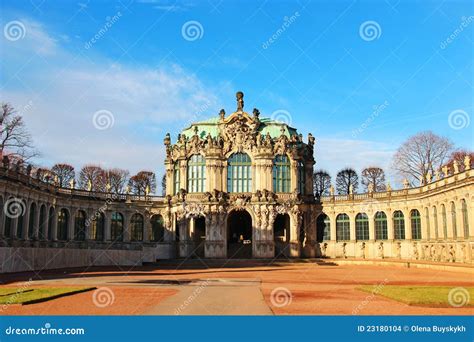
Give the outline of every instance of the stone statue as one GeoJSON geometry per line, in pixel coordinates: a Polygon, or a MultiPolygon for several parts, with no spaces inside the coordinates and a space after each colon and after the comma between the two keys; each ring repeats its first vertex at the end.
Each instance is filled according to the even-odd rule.
{"type": "Polygon", "coordinates": [[[383,242],[380,242],[378,246],[378,257],[382,259],[384,259],[384,247],[383,242]]]}
{"type": "Polygon", "coordinates": [[[255,119],[259,119],[260,112],[258,112],[260,111],[256,108],[253,109],[253,114],[255,119]]]}
{"type": "Polygon", "coordinates": [[[460,173],[459,172],[459,164],[457,160],[454,160],[453,162],[454,174],[460,173]]]}
{"type": "Polygon", "coordinates": [[[368,191],[369,193],[373,193],[374,191],[374,185],[371,181],[371,183],[369,183],[368,187],[368,191]]]}
{"type": "Polygon", "coordinates": [[[225,110],[223,109],[221,109],[219,113],[220,119],[223,120],[224,120],[225,116],[225,110]]]}
{"type": "Polygon", "coordinates": [[[443,177],[448,177],[449,175],[449,167],[446,165],[442,167],[443,177]]]}
{"type": "Polygon", "coordinates": [[[392,188],[390,182],[388,182],[386,187],[386,191],[388,192],[392,191],[392,188]]]}
{"type": "Polygon", "coordinates": [[[331,184],[329,189],[330,195],[330,196],[334,196],[335,194],[335,190],[333,185],[331,184]]]}
{"type": "Polygon", "coordinates": [[[409,187],[409,183],[408,179],[405,178],[403,181],[403,187],[404,189],[408,189],[409,187]]]}
{"type": "Polygon", "coordinates": [[[413,259],[418,260],[419,258],[418,245],[415,241],[412,246],[412,251],[413,259]]]}
{"type": "Polygon", "coordinates": [[[243,98],[244,96],[243,92],[239,91],[236,93],[237,105],[237,112],[243,112],[244,102],[243,98]]]}
{"type": "Polygon", "coordinates": [[[366,255],[365,257],[365,246],[366,248],[365,242],[362,242],[360,245],[361,258],[365,259],[366,255]]]}
{"type": "Polygon", "coordinates": [[[461,262],[468,262],[466,252],[466,248],[465,244],[461,244],[461,254],[460,258],[461,262]]]}
{"type": "Polygon", "coordinates": [[[432,179],[432,175],[430,171],[429,171],[426,176],[427,180],[427,183],[431,183],[432,179]]]}
{"type": "Polygon", "coordinates": [[[401,242],[397,242],[396,247],[396,255],[398,259],[401,259],[402,255],[401,254],[401,242]]]}
{"type": "Polygon", "coordinates": [[[326,243],[321,243],[321,253],[322,255],[320,256],[325,257],[327,256],[327,250],[328,244],[326,243]]]}
{"type": "Polygon", "coordinates": [[[465,170],[470,170],[471,166],[471,159],[469,155],[466,155],[464,158],[464,166],[465,170]]]}
{"type": "Polygon", "coordinates": [[[347,258],[346,251],[346,247],[347,243],[345,241],[342,245],[342,255],[345,260],[347,258]]]}
{"type": "Polygon", "coordinates": [[[448,261],[451,262],[455,262],[456,260],[456,253],[455,249],[453,245],[450,245],[449,250],[449,257],[448,261]]]}
{"type": "Polygon", "coordinates": [[[353,193],[353,184],[350,184],[349,187],[349,194],[352,195],[353,193]]]}
{"type": "Polygon", "coordinates": [[[308,145],[311,147],[313,147],[315,143],[315,139],[311,133],[309,133],[308,136],[308,145]]]}

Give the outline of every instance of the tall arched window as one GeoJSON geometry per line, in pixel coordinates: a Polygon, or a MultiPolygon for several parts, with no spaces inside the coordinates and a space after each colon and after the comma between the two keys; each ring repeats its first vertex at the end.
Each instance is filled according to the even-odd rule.
{"type": "Polygon", "coordinates": [[[330,240],[330,220],[329,218],[326,214],[322,213],[317,217],[316,224],[316,233],[317,241],[319,242],[326,241],[330,240]]]}
{"type": "Polygon", "coordinates": [[[187,187],[188,192],[193,193],[200,192],[204,192],[206,179],[205,176],[205,158],[201,155],[192,155],[188,162],[187,173],[187,183],[188,181],[187,187]]]}
{"type": "Polygon", "coordinates": [[[67,240],[68,234],[68,230],[69,214],[67,210],[68,209],[63,208],[59,211],[58,215],[57,226],[57,239],[59,240],[63,240],[63,241],[67,240]]]}
{"type": "Polygon", "coordinates": [[[30,239],[34,238],[35,228],[35,224],[36,208],[36,204],[33,202],[30,207],[29,221],[28,228],[28,233],[27,235],[29,239],[30,239]]]}
{"type": "Polygon", "coordinates": [[[336,240],[339,241],[343,241],[350,240],[350,222],[349,218],[347,214],[343,213],[344,214],[339,214],[336,219],[336,240]]]}
{"type": "Polygon", "coordinates": [[[451,202],[451,218],[453,233],[453,239],[456,239],[457,237],[457,229],[456,212],[456,208],[454,202],[451,202]]]}
{"type": "Polygon", "coordinates": [[[434,205],[433,208],[433,213],[434,227],[435,239],[439,239],[438,224],[437,209],[434,205]]]}
{"type": "Polygon", "coordinates": [[[164,238],[164,221],[162,216],[160,215],[153,215],[150,220],[151,224],[150,241],[155,242],[162,242],[164,238]]]}
{"type": "Polygon", "coordinates": [[[461,205],[463,224],[464,237],[466,240],[469,236],[469,226],[468,213],[466,201],[467,200],[463,199],[461,201],[461,205]]]}
{"type": "Polygon", "coordinates": [[[394,238],[397,239],[405,239],[405,227],[404,216],[402,212],[403,211],[395,211],[393,215],[394,233],[394,238]]]}
{"type": "Polygon", "coordinates": [[[421,238],[421,217],[419,212],[417,209],[413,209],[410,213],[411,224],[412,238],[414,240],[422,239],[421,238]]]}
{"type": "Polygon", "coordinates": [[[104,241],[104,237],[105,217],[103,213],[97,213],[94,217],[90,224],[91,232],[91,238],[94,240],[99,241],[104,241]]]}
{"type": "Polygon", "coordinates": [[[227,192],[252,192],[252,176],[251,159],[247,154],[243,153],[233,153],[228,160],[227,173],[227,192]]]}
{"type": "Polygon", "coordinates": [[[113,212],[111,216],[111,240],[114,241],[123,241],[123,216],[121,213],[117,212],[113,212]]]}
{"type": "Polygon", "coordinates": [[[144,221],[143,217],[141,214],[135,213],[136,214],[132,215],[130,223],[131,241],[143,241],[144,221]]]}
{"type": "Polygon", "coordinates": [[[78,210],[75,217],[75,221],[74,232],[75,240],[82,241],[86,240],[85,239],[85,232],[86,226],[85,228],[86,222],[86,213],[82,210],[78,210]]]}
{"type": "Polygon", "coordinates": [[[424,217],[426,224],[427,230],[427,234],[426,238],[429,240],[431,236],[430,227],[429,210],[427,206],[425,209],[425,213],[424,217]]]}
{"type": "Polygon", "coordinates": [[[369,238],[369,220],[367,214],[363,213],[359,213],[358,215],[357,213],[355,220],[356,236],[356,240],[368,240],[369,238]]]}
{"type": "Polygon", "coordinates": [[[46,217],[46,205],[43,204],[41,207],[40,211],[39,224],[39,229],[38,238],[41,240],[46,239],[47,236],[46,235],[47,224],[46,217]]]}
{"type": "Polygon", "coordinates": [[[375,220],[374,218],[375,224],[375,239],[378,240],[384,240],[388,239],[388,238],[387,217],[385,213],[381,211],[380,211],[375,214],[375,220]]]}
{"type": "Polygon", "coordinates": [[[300,194],[305,194],[306,176],[305,170],[305,166],[303,162],[302,161],[298,161],[297,168],[298,166],[298,190],[300,194]]]}
{"type": "Polygon", "coordinates": [[[288,156],[284,155],[278,155],[274,158],[273,167],[273,191],[277,193],[286,193],[290,192],[291,181],[290,162],[288,156]]]}
{"type": "Polygon", "coordinates": [[[444,204],[441,204],[441,213],[442,217],[443,233],[443,238],[446,239],[447,239],[448,235],[447,222],[446,209],[444,204]]]}
{"type": "Polygon", "coordinates": [[[179,191],[181,186],[180,183],[180,172],[179,161],[176,161],[173,166],[173,194],[176,195],[179,191]]]}

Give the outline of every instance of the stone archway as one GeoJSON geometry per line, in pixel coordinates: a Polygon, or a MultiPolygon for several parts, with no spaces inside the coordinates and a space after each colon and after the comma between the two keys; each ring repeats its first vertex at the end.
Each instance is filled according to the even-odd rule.
{"type": "Polygon", "coordinates": [[[194,243],[194,249],[193,253],[195,257],[204,258],[204,253],[206,237],[206,220],[204,216],[200,215],[195,217],[191,218],[192,222],[192,226],[191,237],[194,243]]]}
{"type": "Polygon", "coordinates": [[[291,227],[291,222],[289,214],[278,214],[276,217],[273,225],[275,246],[275,257],[287,257],[289,254],[290,235],[291,227]]]}
{"type": "Polygon", "coordinates": [[[227,258],[243,259],[252,257],[252,245],[253,239],[252,218],[250,213],[245,210],[235,210],[230,212],[227,221],[227,258]]]}

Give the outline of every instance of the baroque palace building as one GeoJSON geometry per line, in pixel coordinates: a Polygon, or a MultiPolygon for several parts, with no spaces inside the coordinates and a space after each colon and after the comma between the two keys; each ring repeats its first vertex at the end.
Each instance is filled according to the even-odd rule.
{"type": "Polygon", "coordinates": [[[181,258],[289,258],[308,257],[423,260],[441,262],[474,263],[474,180],[471,162],[467,157],[463,165],[454,164],[452,169],[445,167],[418,187],[412,188],[406,183],[403,189],[359,194],[335,195],[332,188],[330,196],[317,199],[313,196],[314,137],[310,134],[306,139],[289,125],[262,117],[256,108],[251,115],[244,111],[243,93],[237,92],[237,110],[228,116],[222,109],[217,117],[193,124],[180,133],[173,144],[168,133],[165,138],[166,197],[103,193],[57,186],[54,181],[46,183],[37,179],[30,166],[12,163],[4,156],[0,170],[0,204],[3,209],[0,215],[0,272],[7,272],[91,265],[135,265],[160,259],[181,258]]]}

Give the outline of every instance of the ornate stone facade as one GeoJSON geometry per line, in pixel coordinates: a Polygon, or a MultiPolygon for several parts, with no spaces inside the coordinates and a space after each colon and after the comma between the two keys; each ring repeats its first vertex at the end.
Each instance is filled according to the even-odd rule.
{"type": "MultiPolygon", "coordinates": [[[[216,117],[192,125],[183,131],[173,144],[169,133],[165,138],[166,197],[137,196],[126,194],[99,193],[72,188],[61,188],[52,183],[43,183],[31,175],[31,169],[4,161],[0,169],[0,204],[3,210],[0,215],[0,256],[4,258],[0,272],[48,267],[47,256],[59,248],[76,256],[69,259],[89,264],[105,264],[115,259],[122,264],[180,257],[221,258],[327,257],[331,258],[398,259],[472,263],[474,259],[474,179],[469,159],[462,170],[457,166],[439,173],[427,183],[419,187],[368,193],[336,196],[332,190],[330,196],[316,200],[313,195],[314,139],[310,134],[306,141],[289,125],[260,117],[257,108],[250,114],[244,112],[243,93],[237,93],[237,111],[227,116],[223,109],[216,117]],[[105,261],[97,255],[109,254],[105,261]],[[25,259],[31,261],[28,267],[24,266],[25,259]],[[34,255],[42,255],[40,261],[34,255]]],[[[64,266],[81,266],[71,261],[65,261],[64,266]]]]}

